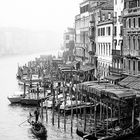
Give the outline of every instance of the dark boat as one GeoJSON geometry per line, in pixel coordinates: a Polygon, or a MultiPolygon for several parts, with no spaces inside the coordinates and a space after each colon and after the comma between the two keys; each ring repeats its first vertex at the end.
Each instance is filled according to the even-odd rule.
{"type": "Polygon", "coordinates": [[[45,127],[41,122],[37,122],[37,123],[33,121],[29,121],[28,119],[28,121],[32,127],[31,128],[32,133],[36,136],[39,137],[46,137],[47,135],[47,131],[45,127]]]}
{"type": "MultiPolygon", "coordinates": [[[[135,124],[133,130],[131,125],[129,125],[127,126],[129,127],[123,126],[127,128],[122,128],[116,127],[116,129],[114,128],[112,128],[108,130],[108,134],[107,134],[105,129],[101,130],[100,130],[96,133],[96,137],[94,132],[92,133],[88,133],[83,131],[82,129],[78,128],[76,130],[77,135],[83,138],[90,140],[122,140],[126,139],[131,136],[133,136],[139,134],[140,130],[139,122],[136,118],[135,120],[135,124]]],[[[126,120],[127,122],[127,119],[126,120]]]]}

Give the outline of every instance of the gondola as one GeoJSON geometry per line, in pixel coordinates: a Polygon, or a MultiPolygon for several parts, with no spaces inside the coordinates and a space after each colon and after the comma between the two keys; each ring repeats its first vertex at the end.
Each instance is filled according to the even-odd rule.
{"type": "Polygon", "coordinates": [[[33,121],[28,120],[28,121],[32,127],[31,128],[32,133],[36,136],[39,137],[46,137],[47,135],[47,131],[45,127],[41,122],[37,122],[37,123],[33,121]]]}

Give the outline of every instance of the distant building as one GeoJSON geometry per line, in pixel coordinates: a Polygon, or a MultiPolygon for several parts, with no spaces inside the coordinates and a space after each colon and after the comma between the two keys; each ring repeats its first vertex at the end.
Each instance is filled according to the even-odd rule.
{"type": "Polygon", "coordinates": [[[67,32],[66,30],[63,37],[65,38],[63,38],[64,40],[64,51],[63,56],[64,54],[65,61],[73,61],[74,57],[73,55],[74,49],[74,45],[75,33],[75,29],[73,28],[67,28],[67,32]]]}
{"type": "Polygon", "coordinates": [[[124,63],[123,71],[124,69],[125,74],[130,75],[136,75],[140,74],[140,0],[124,0],[124,4],[123,19],[123,26],[124,30],[123,39],[123,54],[124,60],[123,65],[124,63]]]}

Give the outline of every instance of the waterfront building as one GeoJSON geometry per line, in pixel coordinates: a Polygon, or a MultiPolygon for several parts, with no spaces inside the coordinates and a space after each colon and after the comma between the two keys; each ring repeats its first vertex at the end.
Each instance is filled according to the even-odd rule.
{"type": "Polygon", "coordinates": [[[140,0],[124,0],[124,4],[123,19],[123,26],[124,30],[123,41],[124,41],[123,45],[123,49],[124,65],[123,69],[126,75],[136,75],[140,74],[140,0]]]}
{"type": "Polygon", "coordinates": [[[64,39],[64,51],[63,55],[64,59],[65,62],[72,61],[73,61],[74,57],[73,55],[74,47],[75,32],[75,29],[73,28],[67,28],[67,31],[64,32],[63,41],[64,39]]]}
{"type": "Polygon", "coordinates": [[[97,71],[98,69],[97,75],[100,79],[104,79],[109,73],[109,66],[112,66],[112,51],[113,33],[113,1],[109,1],[105,3],[100,4],[102,5],[97,6],[95,11],[96,15],[96,20],[97,22],[96,27],[97,25],[96,34],[96,54],[98,58],[97,57],[98,61],[97,71]]]}

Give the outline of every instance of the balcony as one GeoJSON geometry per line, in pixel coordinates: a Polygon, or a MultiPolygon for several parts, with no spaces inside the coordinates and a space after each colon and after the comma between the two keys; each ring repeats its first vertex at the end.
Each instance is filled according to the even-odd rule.
{"type": "Polygon", "coordinates": [[[81,18],[80,15],[81,14],[79,14],[75,16],[75,20],[79,20],[81,18]]]}
{"type": "Polygon", "coordinates": [[[137,7],[128,8],[124,9],[123,13],[123,17],[134,14],[138,14],[140,11],[140,6],[135,6],[137,7]]]}
{"type": "Polygon", "coordinates": [[[122,54],[121,50],[113,50],[112,48],[112,55],[115,56],[122,56],[122,54]]]}
{"type": "Polygon", "coordinates": [[[123,72],[124,74],[131,75],[136,75],[140,74],[140,72],[136,71],[133,71],[128,69],[124,69],[123,72]]]}
{"type": "Polygon", "coordinates": [[[109,66],[109,72],[113,73],[122,74],[123,73],[123,69],[117,68],[116,68],[109,66]]]}
{"type": "Polygon", "coordinates": [[[92,42],[89,46],[88,51],[89,55],[95,55],[96,50],[94,42],[93,44],[92,42]]]}
{"type": "Polygon", "coordinates": [[[113,22],[116,23],[117,23],[117,17],[113,17],[113,22]]]}
{"type": "Polygon", "coordinates": [[[94,28],[90,28],[89,31],[89,39],[92,40],[90,41],[95,40],[95,35],[94,28]]]}
{"type": "Polygon", "coordinates": [[[136,57],[140,57],[140,50],[134,50],[124,49],[123,52],[124,57],[125,56],[136,57]]]}

